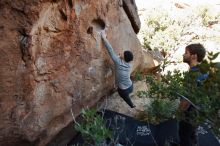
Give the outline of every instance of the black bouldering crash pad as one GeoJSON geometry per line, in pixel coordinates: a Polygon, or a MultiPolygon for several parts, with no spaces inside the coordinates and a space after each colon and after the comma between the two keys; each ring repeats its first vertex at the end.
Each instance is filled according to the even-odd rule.
{"type": "MultiPolygon", "coordinates": [[[[155,125],[146,122],[142,122],[135,119],[131,117],[113,111],[107,110],[103,110],[102,112],[98,112],[103,118],[106,122],[106,126],[110,128],[113,131],[114,135],[114,139],[118,141],[116,142],[124,146],[165,146],[163,145],[167,144],[170,146],[178,146],[179,142],[178,129],[178,122],[175,120],[169,120],[165,122],[155,125]]],[[[198,136],[199,146],[220,146],[219,142],[218,141],[211,131],[210,131],[206,125],[201,125],[203,126],[199,126],[197,132],[198,132],[198,136]]],[[[83,140],[80,134],[72,140],[68,145],[81,145],[83,144],[83,140]]]]}

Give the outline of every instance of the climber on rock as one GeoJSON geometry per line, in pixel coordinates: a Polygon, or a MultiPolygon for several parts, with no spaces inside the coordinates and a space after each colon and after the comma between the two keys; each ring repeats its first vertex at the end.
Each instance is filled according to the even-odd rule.
{"type": "Polygon", "coordinates": [[[133,55],[131,51],[124,51],[124,56],[120,56],[120,57],[115,53],[111,45],[107,39],[106,36],[105,30],[101,31],[101,37],[107,50],[109,55],[113,61],[114,62],[115,72],[115,80],[117,88],[117,90],[119,94],[128,105],[132,108],[136,107],[135,106],[132,102],[129,96],[129,94],[133,92],[133,84],[130,78],[131,71],[132,65],[131,66],[131,61],[133,61],[133,55]]]}

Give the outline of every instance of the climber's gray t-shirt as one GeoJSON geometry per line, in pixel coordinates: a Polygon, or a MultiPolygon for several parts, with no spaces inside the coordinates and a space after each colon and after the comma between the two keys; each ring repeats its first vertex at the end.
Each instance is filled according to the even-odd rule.
{"type": "Polygon", "coordinates": [[[103,40],[106,48],[107,48],[109,54],[114,63],[115,67],[115,81],[117,86],[121,89],[125,89],[129,88],[132,84],[132,82],[130,78],[131,70],[132,66],[131,64],[126,62],[122,59],[117,56],[114,51],[112,47],[108,41],[107,39],[102,37],[103,40]]]}

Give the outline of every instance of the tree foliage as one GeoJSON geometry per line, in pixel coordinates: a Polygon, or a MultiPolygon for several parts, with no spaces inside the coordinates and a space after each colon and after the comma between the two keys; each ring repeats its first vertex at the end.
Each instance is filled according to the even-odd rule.
{"type": "Polygon", "coordinates": [[[106,127],[104,119],[99,115],[98,115],[96,110],[94,109],[82,109],[82,114],[83,122],[81,123],[76,123],[75,127],[76,131],[80,132],[81,133],[84,140],[84,145],[92,145],[99,146],[103,145],[103,144],[107,138],[112,138],[112,131],[106,127]]]}

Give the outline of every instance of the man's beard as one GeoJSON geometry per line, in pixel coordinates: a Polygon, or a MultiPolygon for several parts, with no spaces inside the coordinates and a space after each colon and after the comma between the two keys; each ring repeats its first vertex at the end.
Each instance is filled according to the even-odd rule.
{"type": "Polygon", "coordinates": [[[190,60],[186,58],[183,58],[183,62],[189,64],[190,64],[190,60]]]}

